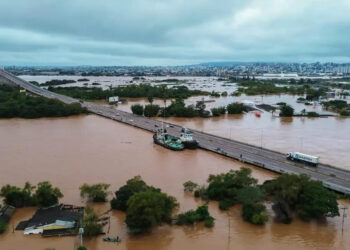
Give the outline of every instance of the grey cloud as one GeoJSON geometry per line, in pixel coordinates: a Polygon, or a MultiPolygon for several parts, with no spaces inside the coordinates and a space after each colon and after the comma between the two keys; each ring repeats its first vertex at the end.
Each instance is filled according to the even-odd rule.
{"type": "Polygon", "coordinates": [[[327,60],[342,61],[349,61],[350,23],[349,11],[350,3],[346,0],[333,1],[329,0],[218,0],[131,0],[127,1],[107,0],[102,1],[82,0],[2,0],[0,4],[0,64],[7,65],[11,64],[44,65],[48,64],[73,65],[85,64],[96,65],[152,65],[194,63],[206,61],[226,60],[235,61],[323,61],[327,60]]]}

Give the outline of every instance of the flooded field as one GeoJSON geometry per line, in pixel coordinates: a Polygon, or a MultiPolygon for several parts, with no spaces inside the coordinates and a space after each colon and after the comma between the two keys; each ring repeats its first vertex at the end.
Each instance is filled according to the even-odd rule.
{"type": "MultiPolygon", "coordinates": [[[[0,120],[0,164],[1,168],[0,185],[9,184],[22,185],[26,180],[34,184],[47,179],[60,188],[64,194],[63,202],[77,205],[82,204],[78,189],[81,184],[103,182],[112,184],[110,190],[114,191],[135,175],[141,175],[145,181],[176,197],[180,204],[179,210],[183,211],[194,208],[202,202],[183,192],[182,183],[189,180],[204,184],[209,174],[223,172],[241,167],[241,163],[218,155],[200,150],[177,152],[170,151],[153,144],[150,133],[92,115],[60,119],[44,119],[28,120],[20,119],[0,120]]],[[[262,247],[268,249],[347,249],[350,243],[349,234],[350,222],[346,219],[344,236],[341,232],[341,217],[324,221],[308,223],[296,220],[290,225],[284,225],[273,222],[272,212],[269,208],[270,219],[266,226],[255,226],[243,221],[240,214],[240,206],[235,206],[228,212],[220,211],[216,203],[212,202],[209,205],[210,212],[215,219],[215,226],[211,230],[200,226],[191,227],[161,226],[151,233],[139,236],[128,235],[124,221],[124,213],[115,211],[111,212],[110,236],[119,235],[124,240],[119,245],[103,242],[101,237],[84,241],[89,249],[154,249],[255,249],[262,247]]],[[[9,230],[0,237],[0,249],[72,249],[77,241],[77,237],[68,237],[42,238],[38,236],[24,236],[22,231],[11,232],[19,221],[30,218],[34,210],[33,208],[17,209],[9,224],[9,230]]],[[[253,175],[261,182],[276,177],[275,174],[253,167],[253,175]]],[[[109,209],[109,203],[93,205],[101,213],[109,209]]]]}
{"type": "Polygon", "coordinates": [[[234,83],[228,83],[221,81],[219,81],[217,77],[207,77],[173,76],[152,77],[134,78],[130,76],[66,76],[62,75],[58,76],[48,76],[44,75],[42,76],[22,75],[21,78],[27,81],[36,81],[41,84],[47,81],[56,79],[59,80],[73,80],[77,81],[76,83],[66,84],[61,86],[78,86],[97,87],[101,87],[105,89],[111,87],[109,86],[115,87],[125,85],[133,84],[148,83],[153,85],[162,84],[166,84],[170,87],[174,85],[184,85],[191,89],[201,89],[207,91],[235,91],[237,88],[234,83]],[[87,79],[84,81],[78,81],[78,79],[87,79]],[[93,85],[93,83],[97,83],[100,85],[93,85]],[[170,81],[172,80],[179,80],[177,81],[170,81]]]}

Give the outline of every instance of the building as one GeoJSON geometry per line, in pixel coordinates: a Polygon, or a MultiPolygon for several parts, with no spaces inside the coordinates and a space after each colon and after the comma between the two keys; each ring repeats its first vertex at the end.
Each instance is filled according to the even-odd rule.
{"type": "Polygon", "coordinates": [[[119,102],[119,97],[117,96],[113,96],[115,97],[109,97],[108,101],[110,105],[111,104],[114,104],[119,102]]]}
{"type": "Polygon", "coordinates": [[[3,223],[8,223],[8,222],[12,216],[15,210],[15,207],[8,205],[4,205],[0,210],[0,221],[5,222],[3,223]]]}
{"type": "Polygon", "coordinates": [[[16,229],[17,230],[23,230],[25,235],[32,234],[42,234],[43,236],[70,235],[75,234],[75,230],[77,227],[84,214],[84,208],[75,206],[69,205],[60,204],[46,208],[41,208],[37,210],[33,217],[29,220],[20,222],[16,229]]]}

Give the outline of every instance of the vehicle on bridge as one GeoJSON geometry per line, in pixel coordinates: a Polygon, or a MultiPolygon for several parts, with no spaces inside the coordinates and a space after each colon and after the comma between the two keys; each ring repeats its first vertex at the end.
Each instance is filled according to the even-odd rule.
{"type": "Polygon", "coordinates": [[[289,160],[294,161],[298,161],[315,166],[317,166],[319,163],[319,157],[309,155],[297,152],[289,152],[286,158],[289,160]]]}

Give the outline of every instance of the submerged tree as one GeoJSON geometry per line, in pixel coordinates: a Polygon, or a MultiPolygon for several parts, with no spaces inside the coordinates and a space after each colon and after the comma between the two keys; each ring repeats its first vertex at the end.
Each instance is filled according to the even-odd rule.
{"type": "Polygon", "coordinates": [[[34,203],[32,195],[33,189],[35,189],[35,186],[33,186],[28,182],[26,182],[24,187],[23,188],[15,187],[17,186],[6,185],[1,188],[0,195],[4,200],[4,203],[16,207],[32,206],[34,203]]]}
{"type": "Polygon", "coordinates": [[[121,211],[126,211],[127,207],[127,203],[130,197],[135,194],[140,192],[144,192],[149,189],[151,188],[155,190],[157,190],[154,188],[149,186],[142,180],[140,176],[136,176],[133,178],[128,180],[126,184],[118,189],[115,193],[115,198],[112,199],[111,203],[111,207],[114,209],[123,210],[121,211]]]}
{"type": "Polygon", "coordinates": [[[137,193],[130,197],[127,203],[126,219],[125,221],[130,231],[134,233],[140,233],[145,232],[151,230],[155,226],[164,222],[169,223],[171,220],[171,215],[174,208],[178,205],[175,198],[164,193],[147,190],[149,191],[137,193]]]}
{"type": "Polygon", "coordinates": [[[56,187],[54,188],[50,182],[46,181],[39,183],[33,197],[37,205],[47,207],[45,206],[50,206],[54,205],[58,203],[59,199],[63,197],[63,195],[60,190],[60,189],[56,187]]]}
{"type": "Polygon", "coordinates": [[[277,214],[277,219],[281,216],[281,212],[286,214],[288,216],[282,216],[282,221],[288,223],[291,221],[289,210],[290,209],[297,212],[297,213],[302,219],[307,220],[314,218],[334,217],[340,215],[335,193],[325,188],[321,182],[312,180],[306,175],[283,174],[274,180],[266,182],[263,186],[266,191],[275,198],[276,202],[274,206],[274,210],[277,214]]]}
{"type": "Polygon", "coordinates": [[[94,202],[106,202],[107,200],[108,193],[108,189],[110,186],[109,184],[103,183],[100,183],[96,184],[88,185],[90,184],[84,184],[79,188],[80,190],[80,196],[83,198],[87,197],[89,199],[87,200],[91,200],[94,202]]]}
{"type": "Polygon", "coordinates": [[[101,227],[98,222],[98,217],[96,213],[92,207],[88,206],[86,207],[85,207],[83,223],[84,233],[85,236],[95,236],[100,234],[101,232],[101,227]]]}

